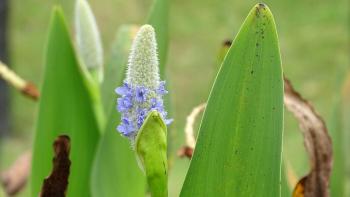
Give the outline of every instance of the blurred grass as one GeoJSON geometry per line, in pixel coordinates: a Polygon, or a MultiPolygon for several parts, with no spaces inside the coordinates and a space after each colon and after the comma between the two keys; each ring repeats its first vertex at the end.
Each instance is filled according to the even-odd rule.
{"type": "MultiPolygon", "coordinates": [[[[329,120],[332,109],[332,101],[335,94],[335,88],[337,72],[342,67],[349,66],[349,1],[345,0],[266,0],[268,5],[274,14],[280,39],[283,66],[285,74],[291,79],[296,89],[300,91],[304,97],[310,100],[325,119],[329,120]]],[[[182,133],[186,117],[193,107],[206,100],[217,69],[216,56],[224,40],[235,35],[251,7],[259,1],[247,0],[223,0],[219,1],[205,0],[171,0],[170,40],[170,49],[168,57],[168,73],[171,83],[170,93],[173,97],[175,113],[175,129],[177,133],[176,143],[178,148],[184,142],[182,133]]],[[[51,7],[56,3],[62,4],[68,19],[72,19],[74,0],[53,0],[49,1],[33,0],[10,0],[10,56],[11,64],[15,71],[25,78],[40,85],[43,68],[43,55],[51,7]]],[[[117,28],[123,23],[144,23],[151,0],[89,0],[96,16],[101,32],[105,50],[107,55],[117,28]]],[[[36,114],[36,103],[22,97],[18,92],[12,91],[11,135],[5,140],[1,154],[0,169],[6,169],[22,151],[28,149],[31,145],[36,114]]],[[[302,138],[297,125],[291,115],[287,113],[284,138],[284,156],[293,166],[298,176],[304,175],[308,169],[308,164],[303,145],[302,138]]],[[[170,196],[178,196],[189,162],[185,159],[176,161],[170,176],[170,196]]]]}

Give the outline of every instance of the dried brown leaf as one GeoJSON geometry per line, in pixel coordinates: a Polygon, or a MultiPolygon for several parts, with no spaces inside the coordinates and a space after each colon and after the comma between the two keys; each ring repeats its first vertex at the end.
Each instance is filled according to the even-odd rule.
{"type": "Polygon", "coordinates": [[[44,180],[44,181],[40,195],[40,197],[65,197],[68,184],[68,177],[69,177],[71,161],[69,160],[70,146],[70,138],[65,135],[60,135],[55,141],[53,145],[54,151],[53,168],[50,176],[44,180]]]}
{"type": "Polygon", "coordinates": [[[288,110],[293,113],[299,122],[300,127],[304,137],[304,143],[309,156],[311,167],[309,174],[300,180],[295,188],[293,195],[295,197],[305,196],[306,197],[329,197],[329,183],[332,166],[332,146],[331,139],[328,133],[325,123],[319,114],[318,115],[310,103],[301,97],[299,93],[294,90],[290,82],[286,78],[284,87],[285,89],[284,102],[288,110]]]}

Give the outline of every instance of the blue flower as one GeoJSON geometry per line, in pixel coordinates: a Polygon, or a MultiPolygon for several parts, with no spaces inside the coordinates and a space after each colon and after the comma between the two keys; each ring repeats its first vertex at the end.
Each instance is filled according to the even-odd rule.
{"type": "Polygon", "coordinates": [[[146,98],[147,94],[149,91],[148,89],[142,86],[138,86],[137,88],[136,86],[135,97],[136,101],[140,103],[142,103],[146,101],[146,98]]]}
{"type": "Polygon", "coordinates": [[[127,95],[117,99],[118,105],[117,103],[117,108],[119,112],[125,112],[129,110],[133,105],[132,101],[132,97],[127,95]]]}
{"type": "Polygon", "coordinates": [[[155,110],[159,111],[159,112],[164,110],[163,102],[164,101],[156,98],[151,98],[150,101],[151,105],[150,110],[155,110]]]}
{"type": "Polygon", "coordinates": [[[126,78],[123,85],[115,89],[116,94],[118,94],[117,107],[122,116],[121,122],[117,129],[121,134],[129,138],[132,142],[134,141],[138,131],[142,126],[149,112],[155,110],[159,112],[166,125],[169,125],[174,119],[167,119],[167,113],[164,108],[163,96],[169,92],[166,90],[165,81],[160,81],[159,74],[157,51],[156,41],[154,29],[150,25],[146,25],[141,27],[134,40],[129,58],[126,78]]]}
{"type": "Polygon", "coordinates": [[[173,119],[165,119],[164,122],[166,125],[170,125],[173,121],[173,119]]]}
{"type": "Polygon", "coordinates": [[[137,124],[138,128],[142,128],[141,127],[147,115],[148,111],[145,109],[140,108],[136,111],[138,112],[137,117],[138,115],[137,120],[137,124]]]}
{"type": "Polygon", "coordinates": [[[161,81],[159,84],[159,86],[157,90],[157,93],[161,95],[164,95],[168,93],[168,92],[165,88],[165,81],[161,81]]]}
{"type": "Polygon", "coordinates": [[[123,135],[127,137],[133,138],[136,136],[138,129],[140,129],[150,111],[155,110],[159,112],[167,126],[174,120],[167,118],[167,113],[164,108],[163,97],[162,93],[167,92],[164,87],[164,83],[160,83],[159,87],[153,89],[140,86],[133,86],[125,82],[121,87],[116,88],[116,93],[122,97],[117,99],[118,103],[117,107],[119,112],[122,113],[122,119],[121,124],[116,129],[123,135]],[[158,90],[162,90],[161,92],[158,90]]]}
{"type": "Polygon", "coordinates": [[[131,89],[128,84],[124,82],[123,86],[116,88],[115,91],[116,93],[122,96],[125,95],[130,95],[132,94],[131,89]]]}
{"type": "Polygon", "coordinates": [[[121,123],[117,128],[118,131],[125,136],[130,136],[135,130],[135,129],[132,123],[126,118],[122,118],[122,122],[121,123]]]}

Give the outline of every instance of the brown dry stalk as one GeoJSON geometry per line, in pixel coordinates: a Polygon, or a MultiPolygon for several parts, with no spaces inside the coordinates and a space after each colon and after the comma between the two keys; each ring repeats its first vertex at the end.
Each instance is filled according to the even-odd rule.
{"type": "Polygon", "coordinates": [[[186,145],[182,147],[182,148],[178,150],[177,155],[180,157],[186,157],[191,158],[195,147],[196,142],[194,134],[194,126],[197,116],[205,109],[206,105],[206,103],[203,103],[193,109],[191,113],[187,116],[187,120],[185,128],[185,133],[186,145]]]}
{"type": "Polygon", "coordinates": [[[25,80],[20,77],[14,72],[7,67],[4,63],[0,61],[0,78],[2,78],[9,84],[18,90],[24,95],[34,100],[38,100],[39,96],[39,92],[35,85],[30,82],[25,81],[25,80]]]}
{"type": "Polygon", "coordinates": [[[329,197],[329,184],[332,166],[332,146],[331,139],[328,133],[325,123],[319,114],[318,115],[311,104],[300,96],[300,94],[294,90],[289,80],[285,79],[284,88],[284,102],[286,107],[297,119],[304,137],[304,142],[309,158],[311,166],[311,169],[308,175],[301,179],[295,188],[293,196],[318,197],[329,197]]]}
{"type": "Polygon", "coordinates": [[[69,160],[70,146],[70,138],[65,135],[60,135],[55,141],[53,145],[54,152],[53,167],[52,171],[49,177],[45,179],[41,190],[40,197],[66,197],[66,192],[68,185],[68,181],[70,170],[71,161],[69,160]]]}

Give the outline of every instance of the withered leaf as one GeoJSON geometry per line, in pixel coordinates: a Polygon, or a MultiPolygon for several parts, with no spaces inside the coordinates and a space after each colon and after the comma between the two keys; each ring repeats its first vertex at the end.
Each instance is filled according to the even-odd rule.
{"type": "Polygon", "coordinates": [[[284,88],[285,88],[284,102],[287,108],[297,119],[304,137],[304,143],[309,156],[311,167],[309,174],[300,180],[296,186],[293,193],[294,197],[329,197],[329,183],[332,166],[332,146],[331,139],[329,135],[324,121],[316,112],[309,102],[302,98],[299,93],[294,90],[289,80],[285,78],[284,88]]]}
{"type": "Polygon", "coordinates": [[[68,177],[69,177],[71,161],[69,160],[70,146],[70,138],[66,135],[61,135],[55,140],[53,145],[54,153],[53,164],[53,168],[51,173],[49,177],[45,179],[42,188],[41,192],[39,196],[42,197],[65,197],[68,184],[68,177]]]}

